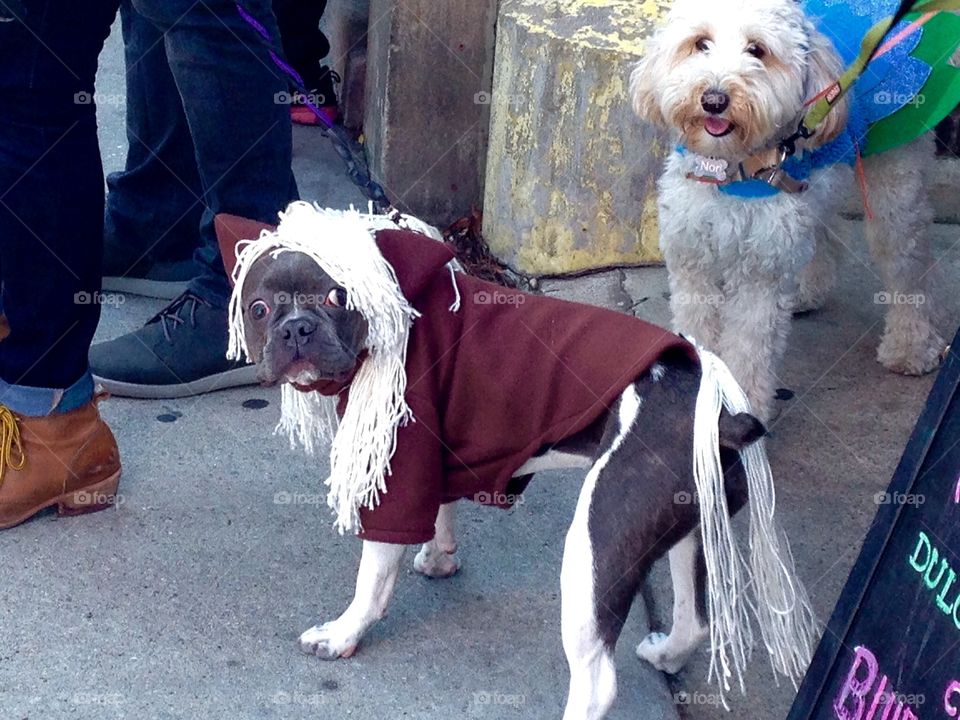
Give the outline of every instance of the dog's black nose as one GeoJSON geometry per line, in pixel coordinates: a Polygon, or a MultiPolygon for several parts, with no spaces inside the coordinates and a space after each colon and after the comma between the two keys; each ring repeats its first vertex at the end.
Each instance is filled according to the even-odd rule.
{"type": "Polygon", "coordinates": [[[702,94],[701,101],[701,106],[707,113],[719,115],[727,109],[730,103],[729,95],[717,89],[709,89],[702,94]]]}
{"type": "Polygon", "coordinates": [[[308,317],[304,316],[298,316],[285,321],[282,326],[282,334],[284,340],[292,343],[301,344],[308,342],[317,329],[315,321],[308,317]]]}

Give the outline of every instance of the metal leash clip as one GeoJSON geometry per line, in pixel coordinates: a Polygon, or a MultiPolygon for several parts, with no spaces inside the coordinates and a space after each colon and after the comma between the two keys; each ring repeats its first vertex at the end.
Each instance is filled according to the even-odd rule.
{"type": "Polygon", "coordinates": [[[780,149],[780,155],[779,159],[775,165],[771,167],[761,169],[754,176],[755,179],[760,180],[778,189],[788,193],[797,193],[805,191],[808,187],[807,181],[799,181],[790,176],[782,167],[784,163],[793,153],[782,143],[780,149]]]}

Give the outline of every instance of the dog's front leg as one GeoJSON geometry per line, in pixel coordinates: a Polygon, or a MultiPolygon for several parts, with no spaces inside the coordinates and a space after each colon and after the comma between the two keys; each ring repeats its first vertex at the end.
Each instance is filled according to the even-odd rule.
{"type": "Polygon", "coordinates": [[[637,656],[651,664],[657,669],[672,674],[678,673],[709,635],[706,614],[706,605],[704,585],[705,571],[703,563],[699,528],[695,530],[669,550],[669,556],[674,598],[673,623],[670,634],[650,633],[636,648],[637,656]]]}
{"type": "Polygon", "coordinates": [[[300,646],[303,651],[324,659],[348,658],[353,654],[362,637],[374,624],[385,616],[392,597],[405,549],[403,545],[364,541],[354,600],[343,614],[335,620],[309,629],[300,636],[300,646]]]}
{"type": "MultiPolygon", "coordinates": [[[[723,292],[715,280],[713,267],[716,262],[708,245],[693,247],[688,245],[690,239],[671,238],[664,236],[661,240],[668,272],[670,291],[670,302],[674,330],[694,339],[709,350],[716,351],[720,340],[720,307],[724,301],[723,292]]],[[[700,237],[691,230],[690,236],[700,237]]]]}
{"type": "Polygon", "coordinates": [[[753,413],[763,421],[770,420],[777,384],[777,370],[786,348],[792,317],[793,288],[787,288],[780,278],[767,275],[742,281],[729,296],[723,307],[724,327],[719,353],[748,396],[753,413]]]}

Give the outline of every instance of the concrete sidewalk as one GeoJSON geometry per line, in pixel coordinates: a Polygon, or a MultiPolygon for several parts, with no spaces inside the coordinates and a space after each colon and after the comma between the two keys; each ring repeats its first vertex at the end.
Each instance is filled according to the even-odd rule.
{"type": "MultiPolygon", "coordinates": [[[[581,473],[545,473],[532,484],[523,504],[508,513],[464,505],[461,518],[462,573],[447,581],[428,581],[412,572],[410,552],[390,616],[373,631],[354,659],[327,664],[300,654],[295,642],[300,631],[343,610],[352,594],[360,543],[334,535],[321,490],[326,462],[308,460],[271,433],[278,415],[278,393],[256,387],[167,402],[109,400],[103,411],[118,437],[125,466],[118,508],[76,520],[44,515],[0,537],[0,718],[358,718],[560,718],[568,676],[559,637],[559,569],[564,535],[582,479],[581,473]]],[[[795,397],[784,405],[770,445],[780,492],[778,507],[820,618],[827,619],[875,510],[873,498],[888,482],[933,379],[892,376],[873,361],[883,308],[872,301],[881,284],[866,257],[859,223],[836,221],[848,245],[839,292],[826,309],[796,321],[782,383],[795,397]]],[[[706,684],[705,653],[678,678],[668,679],[636,660],[632,649],[649,629],[643,601],[637,603],[619,647],[620,695],[612,720],[719,719],[715,690],[706,684]]],[[[669,322],[664,269],[622,270],[543,286],[544,292],[612,307],[664,324],[669,322]]],[[[303,197],[340,207],[363,199],[343,178],[339,160],[315,130],[297,130],[297,172],[303,197]]],[[[783,718],[793,696],[790,686],[775,687],[765,659],[759,653],[750,674],[748,698],[731,698],[739,716],[768,720],[783,718]]],[[[107,339],[140,325],[162,304],[129,296],[121,307],[106,307],[97,339],[107,339]]],[[[103,106],[102,148],[109,171],[123,163],[122,105],[103,106]]],[[[655,628],[669,627],[670,595],[666,565],[660,564],[647,585],[655,628]]],[[[937,226],[935,244],[948,280],[960,274],[960,227],[937,226]]],[[[102,92],[122,94],[122,61],[116,36],[104,56],[102,92]]],[[[948,295],[950,319],[959,318],[957,297],[948,295]]]]}

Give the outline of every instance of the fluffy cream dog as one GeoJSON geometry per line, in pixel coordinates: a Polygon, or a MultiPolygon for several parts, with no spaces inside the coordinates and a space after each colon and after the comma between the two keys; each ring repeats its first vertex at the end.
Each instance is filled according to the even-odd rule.
{"type": "MultiPolygon", "coordinates": [[[[844,193],[857,190],[852,168],[841,163],[813,172],[806,190],[758,198],[735,197],[702,180],[717,160],[731,168],[754,164],[797,128],[806,100],[828,87],[843,70],[840,56],[795,0],[678,0],[631,78],[633,107],[641,118],[672,130],[682,147],[669,154],[659,183],[660,243],[667,263],[675,328],[720,353],[746,390],[757,414],[769,419],[776,386],[776,369],[786,347],[792,312],[819,307],[835,281],[839,246],[830,227],[844,193]]],[[[927,138],[866,160],[870,199],[876,215],[867,221],[866,234],[885,286],[880,302],[890,299],[877,358],[887,369],[906,374],[923,374],[937,367],[945,343],[935,326],[935,302],[929,291],[932,262],[926,232],[932,217],[920,166],[934,152],[927,138]]],[[[799,143],[800,150],[813,149],[833,139],[844,129],[848,109],[846,99],[840,101],[811,139],[799,143]]]]}

